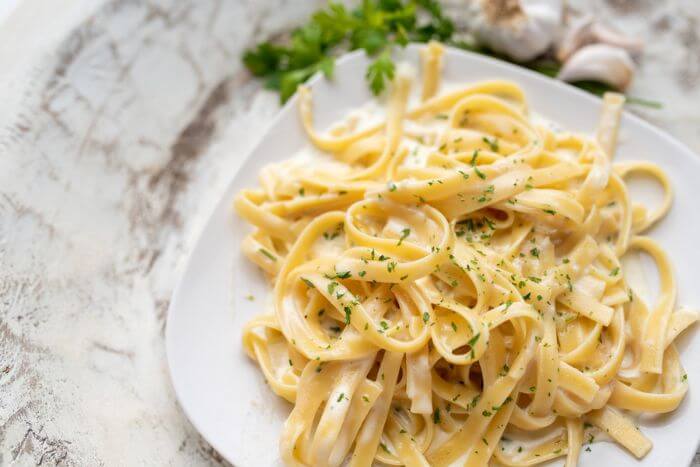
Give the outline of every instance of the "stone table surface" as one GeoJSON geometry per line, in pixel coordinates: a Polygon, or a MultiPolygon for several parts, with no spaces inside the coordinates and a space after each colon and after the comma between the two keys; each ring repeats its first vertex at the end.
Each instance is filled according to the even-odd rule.
{"type": "MultiPolygon", "coordinates": [[[[244,156],[278,108],[277,97],[262,89],[240,65],[240,53],[256,41],[289,31],[321,2],[297,0],[148,0],[144,1],[112,0],[25,0],[0,26],[0,280],[0,465],[226,465],[225,461],[196,433],[177,404],[168,376],[163,340],[169,298],[200,229],[244,156]]],[[[700,3],[695,0],[658,2],[653,0],[570,1],[576,9],[592,12],[648,43],[630,94],[664,102],[661,110],[636,109],[644,117],[700,152],[700,3]]],[[[449,10],[458,15],[461,2],[449,0],[449,10]]]]}

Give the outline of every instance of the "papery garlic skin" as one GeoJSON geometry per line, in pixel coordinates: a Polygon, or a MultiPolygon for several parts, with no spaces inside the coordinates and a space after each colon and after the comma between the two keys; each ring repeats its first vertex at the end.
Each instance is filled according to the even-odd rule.
{"type": "Polygon", "coordinates": [[[581,48],[587,45],[599,43],[621,48],[633,55],[640,53],[643,48],[643,41],[624,35],[619,32],[612,29],[595,20],[592,16],[588,15],[575,21],[568,29],[561,40],[556,53],[556,58],[561,62],[565,62],[574,53],[581,48]]]}
{"type": "Polygon", "coordinates": [[[548,50],[552,44],[561,25],[563,12],[563,1],[557,0],[476,0],[471,5],[469,14],[471,30],[479,41],[487,45],[495,51],[504,54],[517,61],[524,62],[533,59],[548,50]]]}
{"type": "Polygon", "coordinates": [[[572,55],[564,64],[557,77],[563,81],[572,82],[587,80],[603,82],[618,90],[624,91],[631,83],[634,73],[634,63],[628,52],[621,48],[603,44],[593,44],[581,48],[572,55]]]}

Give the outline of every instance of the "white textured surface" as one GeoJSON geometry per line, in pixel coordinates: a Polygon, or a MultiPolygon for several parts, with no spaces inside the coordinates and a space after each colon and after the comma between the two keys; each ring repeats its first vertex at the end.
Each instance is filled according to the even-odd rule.
{"type": "MultiPolygon", "coordinates": [[[[66,464],[71,465],[203,465],[221,463],[219,456],[201,440],[178,408],[168,379],[163,344],[164,312],[188,251],[230,177],[277,107],[277,97],[261,91],[239,64],[240,51],[257,40],[289,29],[308,13],[317,2],[283,0],[104,1],[92,4],[68,31],[50,30],[51,42],[13,71],[0,74],[0,323],[0,465],[66,464]]],[[[572,4],[594,12],[649,42],[632,94],[662,101],[665,109],[643,111],[643,115],[700,152],[700,4],[695,1],[612,0],[591,2],[577,1],[572,4]]]]}

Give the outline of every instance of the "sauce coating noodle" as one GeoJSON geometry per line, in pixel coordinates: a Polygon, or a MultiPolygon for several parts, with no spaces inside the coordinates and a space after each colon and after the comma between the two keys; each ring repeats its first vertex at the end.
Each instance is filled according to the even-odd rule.
{"type": "Polygon", "coordinates": [[[314,128],[310,89],[299,90],[300,116],[312,144],[330,156],[313,162],[284,161],[262,171],[260,188],[243,191],[235,199],[236,212],[255,227],[242,246],[246,255],[268,275],[274,287],[273,311],[253,319],[243,331],[244,348],[260,367],[272,391],[294,404],[281,438],[281,457],[289,466],[369,466],[376,461],[389,465],[432,466],[536,465],[562,456],[573,467],[596,426],[639,459],[651,449],[651,442],[634,425],[625,411],[666,414],[678,406],[689,388],[673,340],[697,319],[697,313],[676,308],[676,285],[669,258],[654,240],[640,235],[664,216],[671,206],[671,183],[660,168],[648,162],[612,163],[624,97],[606,94],[596,139],[551,130],[530,118],[523,90],[510,81],[488,81],[440,94],[443,47],[433,43],[424,49],[421,102],[409,109],[411,77],[399,71],[393,84],[385,120],[359,128],[353,120],[322,134],[314,128]],[[632,250],[647,253],[659,267],[660,293],[656,303],[647,304],[627,285],[619,257],[632,250]],[[624,179],[630,172],[642,172],[658,180],[666,193],[661,206],[651,211],[631,201],[624,179]]]}

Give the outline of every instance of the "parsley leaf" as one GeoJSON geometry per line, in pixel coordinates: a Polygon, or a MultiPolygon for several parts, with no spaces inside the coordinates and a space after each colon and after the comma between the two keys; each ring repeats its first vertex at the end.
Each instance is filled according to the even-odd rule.
{"type": "Polygon", "coordinates": [[[370,56],[380,55],[367,69],[367,80],[373,93],[380,94],[386,87],[386,82],[394,77],[394,65],[389,52],[393,45],[404,46],[410,42],[427,42],[432,39],[447,42],[455,30],[451,20],[443,15],[440,5],[436,0],[364,0],[358,8],[350,9],[338,2],[329,2],[328,6],[315,12],[307,23],[295,30],[286,44],[274,44],[270,42],[263,42],[243,54],[243,63],[254,76],[266,78],[266,87],[280,92],[280,98],[283,103],[293,95],[299,85],[318,72],[322,72],[328,78],[332,77],[334,61],[332,57],[348,50],[362,49],[370,56]]]}
{"type": "MultiPolygon", "coordinates": [[[[333,67],[333,57],[349,50],[363,50],[370,56],[387,53],[394,46],[404,46],[411,42],[425,43],[431,40],[437,40],[456,47],[504,60],[507,58],[478,43],[465,41],[455,37],[455,26],[451,19],[444,15],[439,0],[363,0],[357,8],[349,8],[339,2],[329,2],[327,6],[315,12],[305,24],[293,31],[289,40],[284,43],[263,42],[245,52],[242,58],[244,64],[254,76],[264,78],[266,88],[279,91],[282,103],[292,96],[299,85],[319,71],[331,78],[333,67]]],[[[393,75],[393,62],[390,58],[381,60],[381,65],[372,64],[367,74],[368,83],[376,95],[386,88],[386,79],[393,75]]],[[[556,76],[562,65],[550,59],[537,59],[520,65],[551,77],[556,76]]],[[[579,81],[570,84],[598,96],[612,89],[609,85],[595,81],[579,81]]],[[[655,101],[629,96],[626,103],[646,106],[650,108],[661,108],[661,104],[655,101]]],[[[489,140],[491,149],[497,151],[497,140],[489,140]]]]}
{"type": "Polygon", "coordinates": [[[395,66],[387,49],[367,68],[366,77],[373,94],[378,95],[385,89],[387,80],[389,81],[393,79],[395,72],[395,66]]]}

